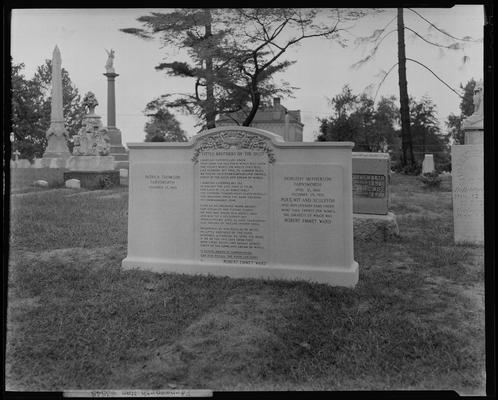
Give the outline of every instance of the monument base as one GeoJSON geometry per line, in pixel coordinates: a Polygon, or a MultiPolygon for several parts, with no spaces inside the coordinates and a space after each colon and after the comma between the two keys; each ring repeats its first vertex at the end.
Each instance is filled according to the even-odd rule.
{"type": "Polygon", "coordinates": [[[397,224],[395,215],[391,212],[389,212],[385,215],[363,214],[353,214],[353,224],[354,240],[372,241],[376,241],[380,242],[389,240],[399,236],[399,228],[397,224]]]}
{"type": "MultiPolygon", "coordinates": [[[[35,159],[33,165],[34,168],[67,168],[67,162],[71,155],[68,152],[69,156],[67,157],[50,156],[46,157],[47,152],[41,159],[35,159]]],[[[52,153],[47,153],[50,154],[52,153]]]]}
{"type": "Polygon", "coordinates": [[[282,280],[303,280],[318,283],[324,283],[334,286],[353,287],[357,284],[359,275],[358,263],[354,261],[349,269],[329,267],[305,266],[275,265],[260,266],[256,265],[222,264],[203,262],[153,259],[143,258],[127,257],[122,262],[123,269],[137,269],[160,273],[174,273],[194,275],[204,275],[227,276],[233,278],[244,278],[282,280]]]}
{"type": "Polygon", "coordinates": [[[115,160],[113,156],[84,156],[73,156],[68,159],[67,164],[68,169],[72,171],[105,171],[112,170],[116,167],[114,164],[115,160]]]}
{"type": "Polygon", "coordinates": [[[106,189],[120,184],[120,180],[119,171],[115,170],[108,170],[104,171],[72,171],[64,172],[64,181],[71,179],[79,179],[81,188],[90,189],[106,189]]]}
{"type": "Polygon", "coordinates": [[[110,153],[114,158],[116,163],[115,165],[115,169],[126,168],[127,170],[129,166],[128,159],[128,152],[126,148],[122,144],[122,140],[121,131],[117,128],[112,126],[110,127],[106,127],[108,136],[109,136],[111,148],[110,149],[110,153]]]}

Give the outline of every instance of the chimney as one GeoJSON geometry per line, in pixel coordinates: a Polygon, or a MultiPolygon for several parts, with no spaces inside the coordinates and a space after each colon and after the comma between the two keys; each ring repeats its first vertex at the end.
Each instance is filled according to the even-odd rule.
{"type": "Polygon", "coordinates": [[[273,101],[274,105],[273,103],[274,108],[275,108],[280,105],[280,100],[282,100],[278,97],[276,98],[274,98],[273,101]]]}

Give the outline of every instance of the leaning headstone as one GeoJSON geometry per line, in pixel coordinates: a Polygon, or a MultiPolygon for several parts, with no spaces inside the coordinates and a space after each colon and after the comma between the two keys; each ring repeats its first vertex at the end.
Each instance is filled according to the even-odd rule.
{"type": "Polygon", "coordinates": [[[358,281],[358,266],[353,257],[351,142],[286,143],[277,135],[257,129],[244,127],[211,129],[196,136],[189,143],[129,143],[130,155],[130,177],[127,257],[122,262],[123,268],[194,274],[211,274],[242,278],[299,279],[352,287],[358,281]]]}
{"type": "Polygon", "coordinates": [[[435,172],[434,171],[435,169],[434,166],[434,159],[432,154],[425,154],[424,159],[422,165],[422,174],[435,172]]]}
{"type": "Polygon", "coordinates": [[[37,180],[34,182],[34,186],[43,187],[47,187],[49,186],[47,181],[43,180],[37,180]]]}
{"type": "Polygon", "coordinates": [[[456,243],[484,244],[484,166],[483,143],[484,132],[483,117],[483,90],[482,81],[475,86],[474,99],[474,113],[468,119],[463,121],[462,126],[465,133],[465,145],[453,145],[451,149],[452,161],[452,184],[454,231],[454,238],[456,243]]]}
{"type": "Polygon", "coordinates": [[[80,189],[81,188],[80,181],[77,179],[67,179],[69,180],[65,181],[65,187],[70,188],[76,189],[80,189]]]}

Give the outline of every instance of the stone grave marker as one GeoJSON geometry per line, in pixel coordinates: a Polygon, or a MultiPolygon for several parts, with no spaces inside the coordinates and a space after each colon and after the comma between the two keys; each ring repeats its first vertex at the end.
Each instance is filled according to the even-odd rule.
{"type": "Polygon", "coordinates": [[[471,145],[455,145],[451,147],[452,163],[452,189],[453,203],[454,235],[456,243],[467,243],[484,244],[484,168],[483,151],[482,146],[473,144],[471,145]]]}
{"type": "Polygon", "coordinates": [[[358,266],[353,257],[352,189],[351,152],[353,142],[285,142],[277,135],[257,129],[244,127],[222,127],[203,132],[187,143],[129,143],[129,190],[128,253],[122,264],[124,268],[193,274],[210,274],[240,278],[301,279],[341,286],[354,287],[358,279],[358,266]]]}
{"type": "Polygon", "coordinates": [[[70,188],[76,189],[80,189],[81,187],[81,185],[80,180],[76,179],[69,179],[65,181],[65,187],[70,188]]]}
{"type": "Polygon", "coordinates": [[[424,159],[422,165],[422,174],[435,172],[433,171],[435,170],[434,163],[434,159],[432,154],[425,154],[424,159]]]}
{"type": "Polygon", "coordinates": [[[353,185],[353,212],[356,214],[366,214],[387,215],[389,203],[389,183],[390,163],[389,154],[385,153],[352,152],[352,165],[353,173],[352,177],[353,185]]]}
{"type": "Polygon", "coordinates": [[[47,187],[49,186],[47,181],[43,180],[37,180],[33,182],[34,186],[43,187],[47,187]]]}
{"type": "Polygon", "coordinates": [[[465,133],[465,145],[455,145],[451,146],[452,166],[452,188],[454,231],[454,239],[456,243],[484,244],[484,145],[483,84],[481,80],[476,85],[473,98],[474,108],[474,113],[462,122],[462,128],[465,133]]]}

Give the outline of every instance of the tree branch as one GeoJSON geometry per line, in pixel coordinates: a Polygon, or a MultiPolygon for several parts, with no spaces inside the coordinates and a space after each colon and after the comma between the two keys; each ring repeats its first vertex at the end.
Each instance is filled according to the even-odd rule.
{"type": "Polygon", "coordinates": [[[389,74],[398,64],[399,63],[395,63],[388,71],[384,76],[379,85],[375,94],[373,101],[375,102],[375,100],[379,91],[381,86],[389,74]]]}
{"type": "Polygon", "coordinates": [[[480,40],[474,40],[469,37],[459,38],[456,37],[442,30],[425,18],[420,14],[414,10],[410,8],[406,8],[411,11],[417,15],[431,26],[441,33],[450,37],[456,40],[463,41],[476,42],[480,42],[480,40]]]}
{"type": "Polygon", "coordinates": [[[445,82],[436,74],[429,68],[423,64],[417,61],[410,58],[407,58],[405,59],[416,63],[422,66],[428,70],[430,72],[441,82],[456,94],[461,98],[463,98],[463,96],[461,95],[455,90],[451,87],[445,82]]]}
{"type": "Polygon", "coordinates": [[[437,47],[445,48],[454,50],[458,49],[458,44],[454,45],[448,45],[448,46],[432,42],[428,40],[412,29],[408,27],[405,24],[405,29],[409,30],[410,31],[423,40],[428,43],[437,47]]]}

